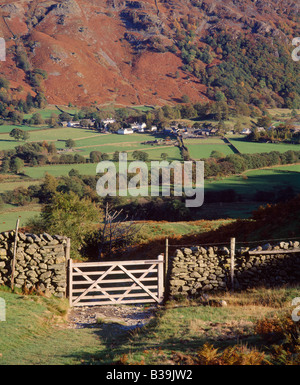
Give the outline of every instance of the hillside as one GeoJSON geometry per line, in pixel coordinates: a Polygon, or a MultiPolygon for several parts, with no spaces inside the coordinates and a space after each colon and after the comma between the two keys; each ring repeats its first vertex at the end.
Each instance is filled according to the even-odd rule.
{"type": "MultiPolygon", "coordinates": [[[[229,245],[231,237],[235,237],[238,247],[245,246],[253,246],[260,242],[272,243],[272,240],[284,240],[295,239],[299,233],[300,227],[299,223],[300,205],[300,194],[292,199],[278,204],[261,206],[258,210],[254,211],[250,219],[242,219],[222,221],[223,220],[213,221],[184,222],[186,226],[191,225],[198,225],[198,230],[185,235],[182,231],[179,237],[174,230],[173,235],[168,233],[167,227],[162,233],[167,235],[169,239],[169,255],[173,255],[176,249],[184,246],[193,245],[216,244],[224,242],[224,244],[229,245]]],[[[153,255],[161,253],[165,248],[165,236],[158,238],[145,240],[145,243],[132,248],[128,253],[127,257],[135,257],[133,256],[146,257],[149,255],[149,249],[153,255]]],[[[164,224],[159,222],[155,226],[163,228],[164,224]]],[[[153,235],[153,229],[148,233],[153,235]]],[[[150,229],[151,223],[148,226],[150,229]]]]}
{"type": "Polygon", "coordinates": [[[299,65],[291,60],[292,39],[299,35],[299,3],[295,0],[276,1],[224,0],[184,0],[160,1],[154,0],[134,1],[116,0],[98,1],[94,0],[34,1],[23,0],[17,1],[4,0],[0,9],[0,33],[7,41],[7,61],[0,63],[0,73],[9,79],[12,88],[22,87],[24,97],[31,90],[45,95],[48,103],[84,105],[93,103],[122,105],[173,104],[182,101],[183,94],[196,103],[221,99],[225,96],[232,104],[244,102],[259,107],[266,105],[296,107],[299,102],[299,65]]]}

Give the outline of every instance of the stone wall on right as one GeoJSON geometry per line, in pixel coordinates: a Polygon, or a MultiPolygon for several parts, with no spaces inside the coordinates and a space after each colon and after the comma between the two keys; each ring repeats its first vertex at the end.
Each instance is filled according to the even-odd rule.
{"type": "MultiPolygon", "coordinates": [[[[178,249],[170,259],[168,277],[168,286],[167,290],[171,299],[179,295],[192,297],[199,295],[204,292],[231,290],[231,267],[230,252],[227,247],[210,246],[210,247],[195,246],[195,247],[178,249]]],[[[268,244],[251,249],[247,247],[235,249],[234,290],[240,290],[261,286],[266,287],[272,287],[290,284],[292,285],[300,283],[300,241],[287,241],[272,245],[268,244]]]]}

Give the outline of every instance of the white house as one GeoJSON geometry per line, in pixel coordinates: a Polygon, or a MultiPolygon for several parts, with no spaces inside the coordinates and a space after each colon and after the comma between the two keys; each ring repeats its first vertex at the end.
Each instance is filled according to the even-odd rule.
{"type": "Polygon", "coordinates": [[[67,126],[70,127],[81,127],[80,121],[69,121],[67,126]]]}
{"type": "Polygon", "coordinates": [[[153,131],[157,131],[157,126],[151,126],[150,131],[155,132],[153,131]]]}
{"type": "Polygon", "coordinates": [[[146,127],[146,123],[141,123],[141,124],[136,122],[132,124],[131,125],[131,129],[134,130],[138,131],[139,132],[144,132],[144,131],[146,127]]]}
{"type": "Polygon", "coordinates": [[[241,133],[241,134],[245,135],[249,135],[252,131],[248,128],[246,128],[242,130],[241,133]]]}
{"type": "Polygon", "coordinates": [[[107,124],[112,124],[116,122],[115,119],[111,118],[106,118],[108,119],[104,119],[101,121],[104,125],[105,126],[109,125],[107,124]]]}
{"type": "Polygon", "coordinates": [[[120,129],[116,132],[121,135],[133,134],[133,130],[128,128],[123,128],[121,129],[120,129]]]}

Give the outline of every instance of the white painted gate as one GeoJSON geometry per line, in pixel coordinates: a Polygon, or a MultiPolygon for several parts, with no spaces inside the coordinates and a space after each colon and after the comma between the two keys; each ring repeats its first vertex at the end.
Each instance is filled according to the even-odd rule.
{"type": "Polygon", "coordinates": [[[69,267],[69,298],[70,306],[89,306],[100,305],[123,304],[154,303],[152,302],[160,303],[163,301],[164,287],[164,257],[160,255],[157,260],[144,260],[100,262],[74,263],[70,258],[69,267]]]}

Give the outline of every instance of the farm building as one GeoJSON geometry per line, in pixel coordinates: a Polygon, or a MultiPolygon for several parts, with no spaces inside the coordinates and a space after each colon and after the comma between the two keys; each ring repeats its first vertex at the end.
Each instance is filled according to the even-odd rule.
{"type": "Polygon", "coordinates": [[[104,119],[101,121],[105,127],[109,124],[112,124],[116,122],[115,119],[111,118],[106,118],[108,119],[104,119]]]}
{"type": "Polygon", "coordinates": [[[249,135],[252,131],[248,128],[246,128],[242,130],[241,133],[241,134],[245,135],[249,135]]]}
{"type": "Polygon", "coordinates": [[[133,134],[133,130],[128,128],[123,128],[121,129],[120,129],[116,132],[121,135],[133,134]]]}
{"type": "Polygon", "coordinates": [[[146,127],[146,123],[138,123],[134,122],[136,123],[131,124],[131,128],[133,131],[144,132],[144,131],[146,127]]]}
{"type": "Polygon", "coordinates": [[[69,123],[68,121],[67,127],[81,127],[81,125],[79,121],[70,121],[69,123]]]}

